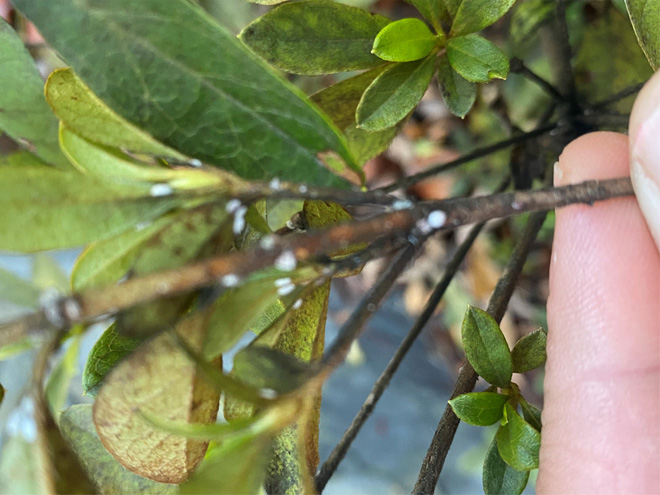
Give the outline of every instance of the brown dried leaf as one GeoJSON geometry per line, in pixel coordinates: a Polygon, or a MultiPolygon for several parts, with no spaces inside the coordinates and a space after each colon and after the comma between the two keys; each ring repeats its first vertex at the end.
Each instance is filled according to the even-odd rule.
{"type": "MultiPolygon", "coordinates": [[[[176,436],[159,430],[146,421],[141,410],[169,421],[185,421],[193,423],[212,423],[216,419],[220,394],[208,385],[202,376],[197,372],[194,364],[177,345],[175,337],[169,333],[163,333],[142,345],[139,349],[117,366],[106,379],[98,394],[94,407],[94,422],[103,445],[126,468],[140,475],[153,480],[168,483],[179,483],[187,479],[206,452],[209,442],[176,436]]],[[[205,314],[193,314],[180,322],[176,330],[194,349],[199,349],[206,330],[205,314]]]]}

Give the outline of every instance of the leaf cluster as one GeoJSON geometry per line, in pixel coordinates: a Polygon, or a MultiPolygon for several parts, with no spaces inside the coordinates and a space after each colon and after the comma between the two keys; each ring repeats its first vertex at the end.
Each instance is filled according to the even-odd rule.
{"type": "Polygon", "coordinates": [[[524,336],[510,349],[498,324],[487,312],[470,306],[463,320],[461,334],[467,359],[477,373],[492,385],[486,391],[467,393],[451,399],[449,403],[459,419],[475,426],[488,426],[501,422],[486,455],[483,468],[483,485],[486,494],[520,494],[526,486],[530,470],[538,468],[541,433],[541,412],[525,400],[516,384],[512,380],[513,373],[523,373],[544,365],[546,357],[546,334],[541,328],[524,336]],[[518,411],[519,407],[522,412],[522,417],[518,411]]]}

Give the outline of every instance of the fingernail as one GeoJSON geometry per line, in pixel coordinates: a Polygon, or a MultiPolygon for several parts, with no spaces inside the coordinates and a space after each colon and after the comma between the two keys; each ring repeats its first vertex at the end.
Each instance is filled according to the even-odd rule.
{"type": "Polygon", "coordinates": [[[631,177],[636,196],[650,230],[655,240],[656,245],[660,247],[660,105],[637,123],[631,153],[631,177]]]}
{"type": "Polygon", "coordinates": [[[559,186],[563,185],[563,169],[562,169],[560,161],[556,161],[554,164],[553,171],[553,181],[555,186],[559,186]]]}

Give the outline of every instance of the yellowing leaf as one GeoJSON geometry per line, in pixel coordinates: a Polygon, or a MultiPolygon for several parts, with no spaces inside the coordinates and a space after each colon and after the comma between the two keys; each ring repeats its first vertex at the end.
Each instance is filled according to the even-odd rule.
{"type": "MultiPolygon", "coordinates": [[[[169,333],[163,333],[144,344],[117,366],[107,377],[96,398],[93,419],[102,442],[111,454],[125,467],[136,473],[153,480],[168,483],[179,483],[185,480],[204,456],[208,443],[204,441],[188,439],[161,431],[148,422],[140,412],[141,410],[169,421],[200,423],[211,423],[215,421],[218,407],[219,393],[208,385],[203,377],[199,376],[195,365],[179,347],[174,336],[169,333]]],[[[192,347],[199,348],[206,330],[203,314],[193,314],[180,322],[176,330],[192,347]]]]}
{"type": "Polygon", "coordinates": [[[45,90],[47,100],[56,116],[70,129],[86,139],[103,145],[125,149],[133,152],[172,158],[180,160],[187,160],[184,155],[160,143],[147,133],[127,121],[104,104],[76,75],[71,69],[61,69],[53,72],[48,79],[45,90]]]}
{"type": "Polygon", "coordinates": [[[0,249],[27,252],[72,247],[107,238],[127,230],[141,222],[147,222],[173,208],[180,201],[172,196],[150,196],[149,188],[141,184],[124,184],[120,189],[74,172],[64,172],[42,167],[7,167],[3,168],[0,174],[0,228],[0,249]]]}

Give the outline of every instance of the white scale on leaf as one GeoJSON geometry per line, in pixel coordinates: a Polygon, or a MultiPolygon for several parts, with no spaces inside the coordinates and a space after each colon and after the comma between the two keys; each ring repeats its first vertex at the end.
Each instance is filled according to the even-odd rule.
{"type": "Polygon", "coordinates": [[[154,184],[150,189],[150,196],[155,197],[159,197],[172,195],[174,191],[172,187],[169,184],[162,183],[158,184],[154,184]]]}
{"type": "Polygon", "coordinates": [[[280,287],[277,291],[278,295],[282,296],[290,294],[295,289],[295,285],[292,283],[290,283],[280,287]]]}
{"type": "Polygon", "coordinates": [[[292,283],[292,279],[290,277],[286,277],[284,278],[276,279],[274,283],[275,287],[282,287],[288,285],[292,283]]]}

